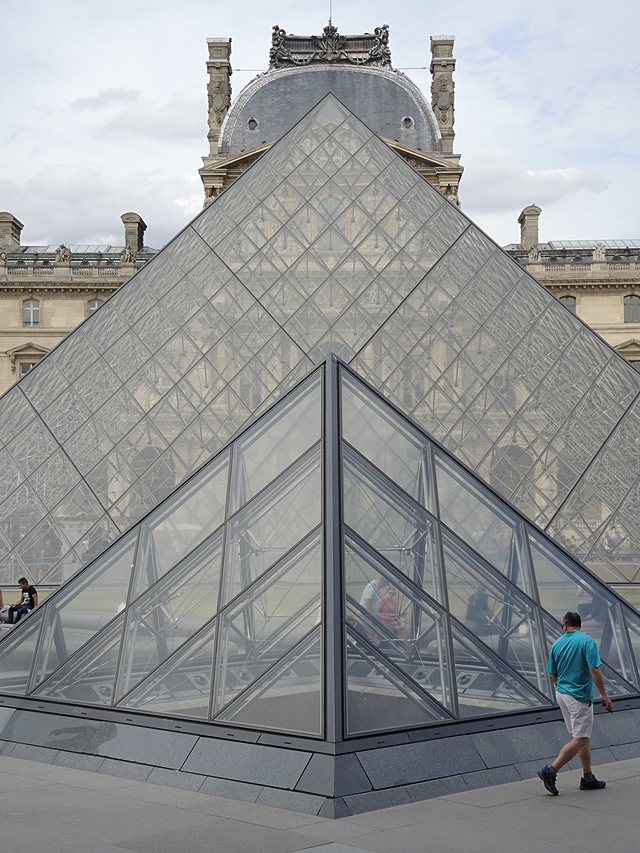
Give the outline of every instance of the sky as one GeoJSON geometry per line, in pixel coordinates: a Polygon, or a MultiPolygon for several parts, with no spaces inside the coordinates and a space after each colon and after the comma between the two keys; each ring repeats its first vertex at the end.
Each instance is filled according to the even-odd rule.
{"type": "MultiPolygon", "coordinates": [[[[146,244],[159,249],[201,209],[203,193],[198,170],[207,151],[206,37],[232,37],[233,97],[267,64],[272,25],[277,24],[292,34],[319,34],[330,16],[328,0],[2,0],[0,31],[0,210],[9,211],[24,223],[22,244],[123,243],[122,213],[135,210],[147,222],[146,244]]],[[[461,208],[500,245],[519,241],[518,215],[524,206],[535,203],[541,207],[540,240],[638,238],[640,94],[640,4],[631,0],[527,0],[420,0],[333,0],[333,21],[343,35],[364,32],[388,23],[393,66],[407,73],[429,98],[430,35],[456,35],[455,149],[465,169],[460,188],[461,208]]]]}

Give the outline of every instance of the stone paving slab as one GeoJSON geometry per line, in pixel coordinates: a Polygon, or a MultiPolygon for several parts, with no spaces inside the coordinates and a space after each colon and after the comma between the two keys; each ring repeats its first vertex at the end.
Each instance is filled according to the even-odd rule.
{"type": "Polygon", "coordinates": [[[559,775],[560,797],[548,796],[538,779],[528,779],[472,790],[454,791],[446,796],[333,820],[250,802],[230,800],[207,793],[128,778],[108,777],[88,770],[0,755],[0,850],[22,853],[44,850],[51,853],[226,853],[400,853],[523,853],[614,850],[618,853],[636,853],[640,831],[638,796],[640,788],[640,757],[595,767],[598,776],[609,781],[605,791],[581,792],[578,788],[580,770],[568,770],[559,775]]]}

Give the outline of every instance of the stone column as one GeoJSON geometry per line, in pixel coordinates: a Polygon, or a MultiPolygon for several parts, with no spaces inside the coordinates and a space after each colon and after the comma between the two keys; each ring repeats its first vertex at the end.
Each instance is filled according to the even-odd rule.
{"type": "Polygon", "coordinates": [[[147,226],[139,215],[133,212],[128,212],[120,216],[125,228],[124,246],[129,248],[135,253],[142,251],[144,244],[144,236],[147,226]]]}
{"type": "Polygon", "coordinates": [[[14,252],[18,251],[20,247],[21,233],[24,226],[17,218],[10,213],[6,212],[0,212],[0,248],[6,252],[14,252]]]}
{"type": "Polygon", "coordinates": [[[453,57],[453,47],[455,39],[453,36],[432,36],[430,41],[432,58],[430,69],[432,77],[431,91],[432,97],[432,107],[442,135],[441,148],[442,152],[448,154],[453,153],[454,131],[454,94],[455,84],[453,80],[453,73],[456,61],[453,57]]]}
{"type": "Polygon", "coordinates": [[[218,144],[221,127],[230,105],[231,97],[231,85],[230,81],[232,70],[230,61],[231,47],[231,38],[209,38],[207,41],[209,53],[209,58],[207,62],[207,70],[209,77],[207,89],[208,97],[208,137],[210,148],[210,157],[218,154],[218,144]]]}
{"type": "Polygon", "coordinates": [[[542,209],[535,205],[531,205],[524,208],[518,219],[521,229],[520,243],[525,250],[529,250],[539,245],[539,217],[542,209]]]}

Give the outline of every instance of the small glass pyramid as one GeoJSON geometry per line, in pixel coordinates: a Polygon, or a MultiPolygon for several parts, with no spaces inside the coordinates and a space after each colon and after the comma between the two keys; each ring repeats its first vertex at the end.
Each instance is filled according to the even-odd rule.
{"type": "Polygon", "coordinates": [[[551,707],[553,700],[545,668],[549,647],[558,634],[563,611],[578,608],[585,628],[599,643],[611,696],[640,694],[638,615],[601,581],[549,539],[342,362],[332,356],[314,370],[87,567],[70,579],[0,641],[0,694],[95,707],[204,721],[210,724],[334,740],[551,707]]]}
{"type": "MultiPolygon", "coordinates": [[[[24,575],[46,587],[64,582],[152,509],[257,414],[283,394],[330,352],[336,353],[560,543],[598,570],[603,579],[633,581],[640,565],[640,466],[637,439],[640,428],[640,378],[630,365],[525,272],[334,97],[329,94],[138,273],[0,399],[0,575],[7,584],[24,575]]],[[[422,488],[420,475],[409,490],[422,488]]],[[[186,534],[177,550],[191,542],[186,534]]]]}

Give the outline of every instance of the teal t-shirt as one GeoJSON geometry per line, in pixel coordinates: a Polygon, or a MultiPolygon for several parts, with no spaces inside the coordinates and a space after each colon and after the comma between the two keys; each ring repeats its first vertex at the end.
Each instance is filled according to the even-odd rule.
{"type": "Polygon", "coordinates": [[[556,688],[558,692],[570,695],[586,704],[593,700],[593,680],[589,669],[601,666],[601,661],[595,641],[589,636],[582,633],[578,630],[566,631],[566,632],[555,641],[551,649],[547,671],[557,676],[556,688]]]}

